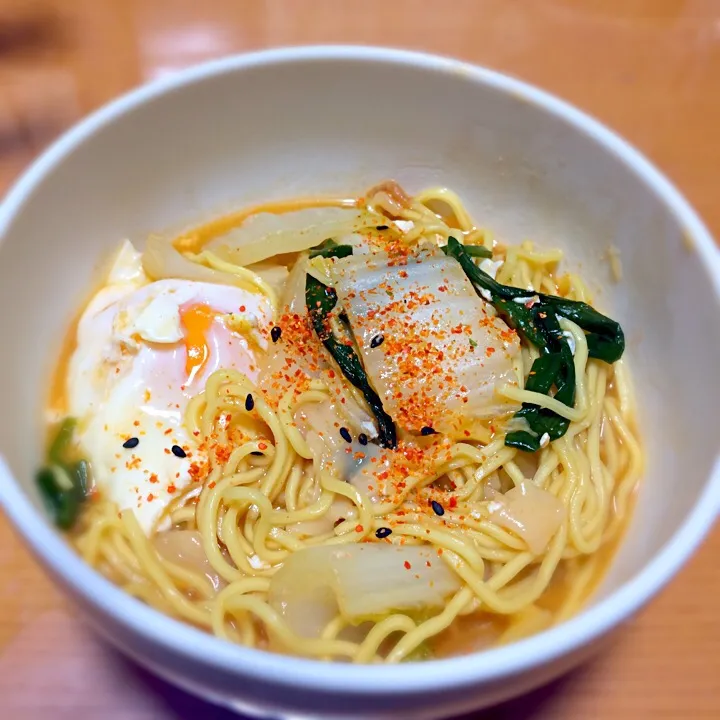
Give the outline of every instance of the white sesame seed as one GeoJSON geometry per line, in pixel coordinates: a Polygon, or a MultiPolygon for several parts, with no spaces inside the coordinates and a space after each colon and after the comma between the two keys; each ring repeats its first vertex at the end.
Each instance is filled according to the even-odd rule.
{"type": "Polygon", "coordinates": [[[545,448],[550,442],[550,437],[548,433],[544,433],[541,437],[539,443],[540,441],[540,444],[541,448],[545,448]]]}

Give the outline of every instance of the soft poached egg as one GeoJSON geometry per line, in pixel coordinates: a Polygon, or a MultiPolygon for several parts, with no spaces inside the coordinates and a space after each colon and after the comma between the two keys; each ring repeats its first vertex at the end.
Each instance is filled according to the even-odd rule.
{"type": "Polygon", "coordinates": [[[266,330],[273,317],[266,297],[237,287],[195,281],[168,279],[151,282],[142,270],[141,255],[126,241],[117,255],[104,287],[94,296],[79,321],[76,347],[70,361],[67,385],[68,413],[78,418],[79,440],[82,452],[90,462],[96,487],[121,509],[133,509],[146,534],[155,526],[169,503],[196,478],[205,459],[197,441],[185,430],[183,419],[188,400],[202,391],[209,376],[219,368],[236,369],[254,381],[258,373],[253,349],[266,347],[266,330]],[[242,335],[231,328],[247,330],[242,335]]]}

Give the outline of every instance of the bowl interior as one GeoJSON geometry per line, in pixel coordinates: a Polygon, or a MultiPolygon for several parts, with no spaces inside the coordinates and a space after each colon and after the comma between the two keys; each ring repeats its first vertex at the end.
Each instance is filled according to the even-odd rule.
{"type": "Polygon", "coordinates": [[[126,236],[141,245],[149,232],[167,232],[263,200],[318,194],[354,195],[381,180],[393,177],[412,192],[431,185],[445,185],[459,193],[481,226],[512,242],[528,239],[567,251],[568,266],[578,268],[595,291],[598,304],[623,322],[628,341],[628,358],[634,375],[648,466],[628,535],[597,600],[642,569],[676,531],[705,488],[718,448],[716,409],[720,404],[720,384],[713,380],[720,351],[718,300],[713,280],[694,245],[693,228],[684,227],[637,170],[629,168],[619,150],[602,146],[590,134],[536,104],[533,96],[501,88],[495,76],[481,77],[454,63],[427,65],[366,59],[310,57],[293,62],[259,62],[195,76],[187,85],[125,104],[123,112],[107,113],[57,146],[27,182],[24,200],[5,209],[8,222],[0,248],[0,398],[0,451],[23,489],[38,503],[31,476],[41,457],[41,423],[49,376],[65,330],[93,284],[100,261],[126,236]],[[611,243],[621,250],[623,281],[612,285],[606,254],[611,243]]]}

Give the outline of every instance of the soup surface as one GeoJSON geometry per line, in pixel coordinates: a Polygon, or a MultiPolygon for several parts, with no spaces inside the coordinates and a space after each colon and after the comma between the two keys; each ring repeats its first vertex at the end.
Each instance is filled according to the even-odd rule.
{"type": "Polygon", "coordinates": [[[217,220],[172,239],[151,235],[142,253],[125,240],[98,289],[72,328],[53,383],[47,461],[37,478],[48,508],[87,562],[141,601],[235,643],[296,655],[354,662],[400,662],[471,652],[538,632],[576,612],[598,581],[624,526],[643,464],[634,424],[634,405],[620,325],[596,310],[582,278],[560,270],[561,251],[500,242],[474,224],[457,195],[443,188],[410,196],[394,182],[384,182],[353,200],[302,200],[266,205],[217,220]]]}

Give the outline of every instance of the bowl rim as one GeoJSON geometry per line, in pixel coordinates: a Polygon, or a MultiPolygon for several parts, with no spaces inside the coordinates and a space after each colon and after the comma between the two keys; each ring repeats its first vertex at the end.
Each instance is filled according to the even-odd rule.
{"type": "MultiPolygon", "coordinates": [[[[417,664],[354,666],[285,656],[235,645],[154,610],[123,592],[84,562],[66,543],[57,543],[58,534],[41,511],[32,505],[0,454],[0,505],[36,558],[78,596],[122,626],[169,654],[229,673],[311,692],[388,695],[456,689],[524,672],[568,654],[593,641],[637,611],[675,575],[709,532],[720,510],[720,456],[718,452],[704,490],[679,528],[643,569],[602,600],[557,626],[518,642],[469,655],[417,664]]],[[[595,119],[548,92],[502,73],[455,59],[413,51],[357,45],[312,45],[278,48],[224,57],[179,71],[142,86],[108,103],[68,130],[34,161],[9,191],[0,207],[0,244],[25,203],[46,176],[87,139],[147,102],[211,78],[255,68],[314,62],[336,61],[409,67],[421,73],[460,74],[471,85],[485,85],[499,92],[518,96],[558,120],[582,132],[634,173],[672,213],[693,243],[720,306],[720,253],[705,225],[674,185],[632,146],[595,119]]]]}

